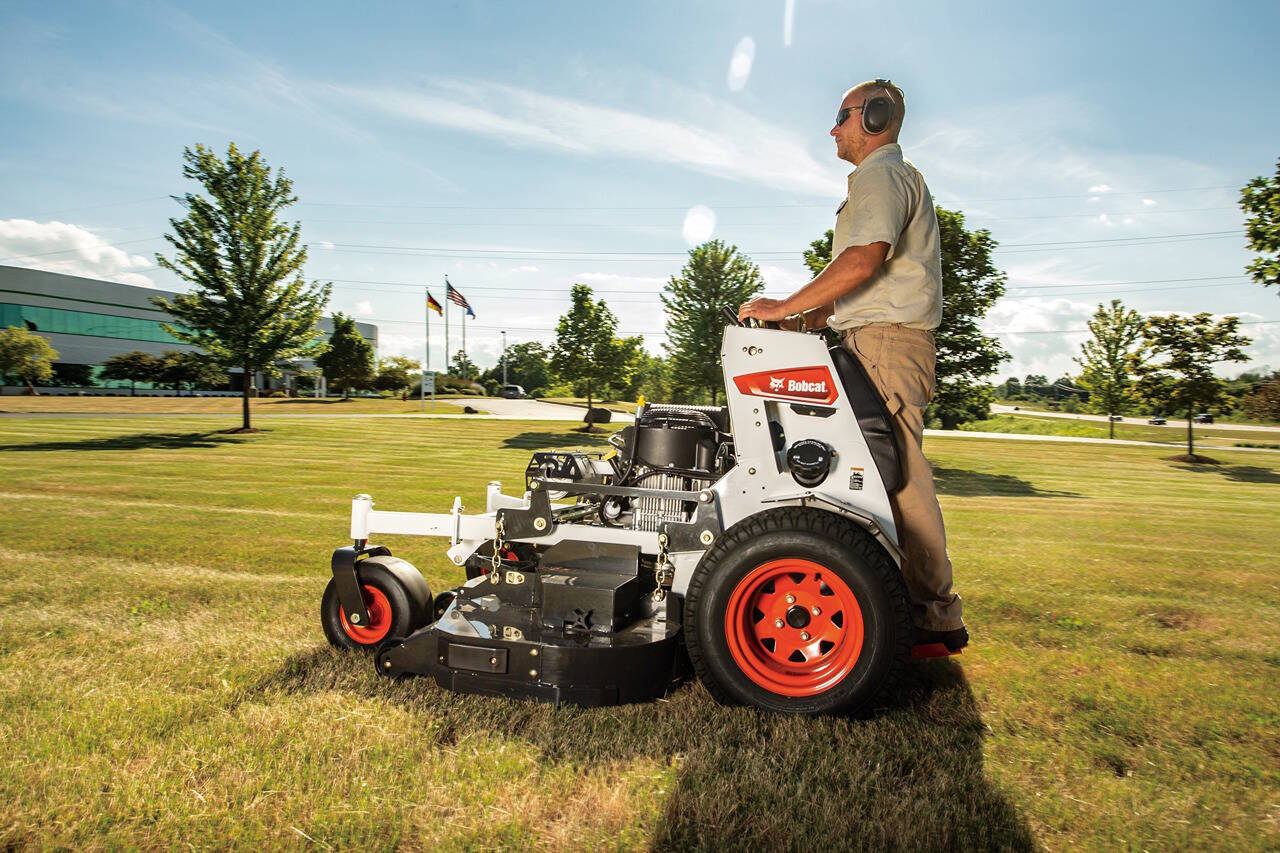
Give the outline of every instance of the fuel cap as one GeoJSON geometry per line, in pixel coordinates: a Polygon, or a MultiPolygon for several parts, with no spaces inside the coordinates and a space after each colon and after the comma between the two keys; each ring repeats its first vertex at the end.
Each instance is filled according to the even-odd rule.
{"type": "Polygon", "coordinates": [[[826,479],[835,453],[830,446],[818,439],[803,439],[794,443],[787,452],[787,463],[792,476],[799,485],[810,488],[820,485],[826,479]]]}

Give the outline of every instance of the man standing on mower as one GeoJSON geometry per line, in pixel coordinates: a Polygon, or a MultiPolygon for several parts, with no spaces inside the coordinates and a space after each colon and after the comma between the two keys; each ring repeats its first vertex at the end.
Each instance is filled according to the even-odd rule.
{"type": "Polygon", "coordinates": [[[897,142],[905,113],[904,93],[890,81],[879,79],[859,84],[845,94],[830,134],[835,139],[837,156],[857,167],[848,177],[848,195],[837,211],[830,263],[817,277],[785,300],[758,297],[741,306],[739,317],[779,322],[801,314],[809,328],[828,325],[842,336],[844,346],[859,360],[886,403],[897,435],[903,469],[903,486],[891,499],[904,555],[903,573],[910,596],[918,644],[942,643],[953,652],[969,641],[961,618],[961,598],[952,591],[952,565],[947,554],[944,522],[936,496],[931,468],[922,451],[924,412],[934,392],[936,351],[933,334],[942,319],[942,287],[939,231],[932,198],[921,174],[904,156],[897,142]]]}

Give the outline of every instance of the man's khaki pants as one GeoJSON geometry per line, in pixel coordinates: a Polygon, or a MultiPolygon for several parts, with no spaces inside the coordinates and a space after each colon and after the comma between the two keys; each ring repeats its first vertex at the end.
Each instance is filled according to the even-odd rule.
{"type": "Polygon", "coordinates": [[[935,390],[936,349],[932,333],[895,324],[874,324],[845,331],[844,344],[859,360],[885,401],[898,439],[904,479],[902,489],[889,497],[904,554],[903,574],[912,603],[912,616],[917,625],[930,630],[947,631],[962,627],[960,596],[952,592],[952,565],[947,554],[945,530],[941,510],[937,500],[931,466],[922,452],[923,414],[935,390]]]}

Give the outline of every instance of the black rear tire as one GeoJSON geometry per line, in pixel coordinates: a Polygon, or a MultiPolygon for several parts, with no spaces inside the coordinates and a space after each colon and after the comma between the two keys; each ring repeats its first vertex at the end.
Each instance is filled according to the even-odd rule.
{"type": "MultiPolygon", "coordinates": [[[[809,508],[787,507],[762,512],[732,527],[700,562],[689,583],[684,608],[684,635],[694,670],[715,698],[725,704],[747,704],[771,711],[797,714],[862,713],[880,706],[902,673],[910,654],[913,633],[905,585],[898,567],[881,545],[864,529],[832,513],[809,508]],[[780,603],[772,581],[758,586],[774,566],[805,566],[808,574],[774,569],[779,585],[804,582],[809,590],[822,590],[821,597],[810,596],[808,603],[830,611],[824,617],[812,616],[815,633],[821,621],[834,643],[813,644],[782,662],[774,650],[784,647],[767,634],[785,635],[796,643],[811,617],[790,604],[784,624],[773,631],[774,620],[763,622],[763,601],[780,603]]],[[[794,591],[804,605],[805,594],[798,585],[794,591]]]]}

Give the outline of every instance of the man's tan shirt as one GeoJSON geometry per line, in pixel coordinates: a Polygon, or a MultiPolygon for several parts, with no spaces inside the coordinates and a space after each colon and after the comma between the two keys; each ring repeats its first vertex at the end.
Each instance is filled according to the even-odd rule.
{"type": "Polygon", "coordinates": [[[942,319],[942,289],[939,230],[931,195],[920,172],[903,157],[900,145],[891,143],[874,150],[848,178],[848,195],[837,214],[831,257],[835,258],[848,247],[883,242],[890,244],[885,261],[872,277],[849,293],[837,299],[829,325],[839,331],[876,323],[899,324],[910,328],[934,330],[942,319]]]}

